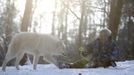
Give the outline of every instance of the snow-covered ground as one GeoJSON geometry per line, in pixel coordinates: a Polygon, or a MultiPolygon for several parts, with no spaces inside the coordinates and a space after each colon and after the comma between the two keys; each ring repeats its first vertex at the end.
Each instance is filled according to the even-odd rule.
{"type": "Polygon", "coordinates": [[[11,67],[7,67],[5,72],[2,71],[0,66],[0,75],[134,75],[134,60],[130,61],[120,62],[117,62],[117,67],[101,68],[103,67],[98,68],[94,68],[80,69],[59,69],[52,64],[44,65],[39,65],[37,66],[37,70],[33,70],[32,67],[32,65],[30,65],[20,66],[20,70],[15,70],[17,69],[13,66],[11,67]]]}

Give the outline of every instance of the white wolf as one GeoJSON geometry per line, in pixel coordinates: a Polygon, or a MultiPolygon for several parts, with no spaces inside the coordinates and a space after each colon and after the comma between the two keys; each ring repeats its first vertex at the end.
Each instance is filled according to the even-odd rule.
{"type": "Polygon", "coordinates": [[[19,69],[19,62],[22,58],[25,53],[32,54],[34,56],[33,65],[33,69],[36,69],[36,66],[38,62],[40,56],[43,56],[44,60],[49,61],[47,62],[55,64],[58,68],[61,62],[58,59],[62,58],[59,56],[63,56],[64,52],[64,45],[59,39],[47,34],[30,33],[26,32],[21,32],[23,33],[16,34],[11,41],[11,42],[9,46],[8,51],[6,55],[5,59],[2,65],[2,70],[4,71],[6,69],[6,65],[11,59],[16,58],[16,62],[15,63],[16,69],[19,69]],[[61,58],[58,58],[59,57],[61,58]]]}

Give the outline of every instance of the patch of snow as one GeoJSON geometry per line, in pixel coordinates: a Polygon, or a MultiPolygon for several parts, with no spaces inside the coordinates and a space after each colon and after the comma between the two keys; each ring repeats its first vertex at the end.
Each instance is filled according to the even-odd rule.
{"type": "Polygon", "coordinates": [[[81,75],[79,74],[84,75],[134,75],[134,60],[131,61],[117,62],[117,67],[113,67],[105,68],[101,67],[97,68],[90,68],[78,69],[72,68],[74,69],[58,69],[55,65],[51,64],[41,65],[43,64],[38,64],[37,66],[37,70],[33,70],[33,69],[32,65],[30,65],[20,66],[20,70],[15,70],[17,69],[13,66],[7,67],[5,72],[2,71],[0,66],[0,75],[81,75]]]}

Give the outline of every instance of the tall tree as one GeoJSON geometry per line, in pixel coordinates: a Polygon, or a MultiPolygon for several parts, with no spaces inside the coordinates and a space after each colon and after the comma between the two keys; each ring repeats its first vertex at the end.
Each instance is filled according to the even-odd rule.
{"type": "Polygon", "coordinates": [[[79,49],[82,45],[82,34],[84,21],[85,16],[85,12],[86,8],[85,10],[86,7],[85,2],[86,4],[86,0],[81,0],[81,16],[79,25],[79,29],[77,41],[77,49],[79,49]]]}
{"type": "Polygon", "coordinates": [[[121,13],[123,5],[123,0],[111,0],[110,12],[109,17],[109,29],[112,31],[113,35],[112,35],[114,40],[115,39],[116,39],[117,34],[118,30],[119,22],[120,24],[120,19],[122,12],[121,13]]]}
{"type": "Polygon", "coordinates": [[[67,0],[67,6],[65,7],[67,7],[65,11],[65,28],[63,36],[64,39],[63,39],[67,45],[67,35],[68,23],[68,13],[69,13],[68,9],[69,5],[69,1],[67,0]]]}
{"type": "Polygon", "coordinates": [[[56,14],[57,2],[56,1],[58,0],[54,0],[55,2],[55,8],[53,12],[52,25],[52,33],[50,34],[55,35],[55,22],[56,14]]]}
{"type": "Polygon", "coordinates": [[[21,27],[21,31],[28,31],[28,26],[29,26],[31,22],[32,12],[32,7],[33,5],[32,4],[33,0],[26,0],[25,9],[22,21],[21,27]]]}

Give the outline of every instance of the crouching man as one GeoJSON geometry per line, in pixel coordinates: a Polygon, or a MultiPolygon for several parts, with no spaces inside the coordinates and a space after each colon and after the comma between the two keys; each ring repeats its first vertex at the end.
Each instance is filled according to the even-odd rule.
{"type": "Polygon", "coordinates": [[[87,45],[87,51],[86,51],[82,54],[85,55],[91,53],[92,53],[92,56],[90,60],[89,61],[89,67],[93,68],[100,67],[107,67],[111,66],[115,67],[116,65],[115,61],[118,60],[119,50],[119,49],[116,44],[112,39],[111,35],[111,31],[108,29],[102,29],[99,33],[99,34],[98,38],[94,41],[87,45]]]}

